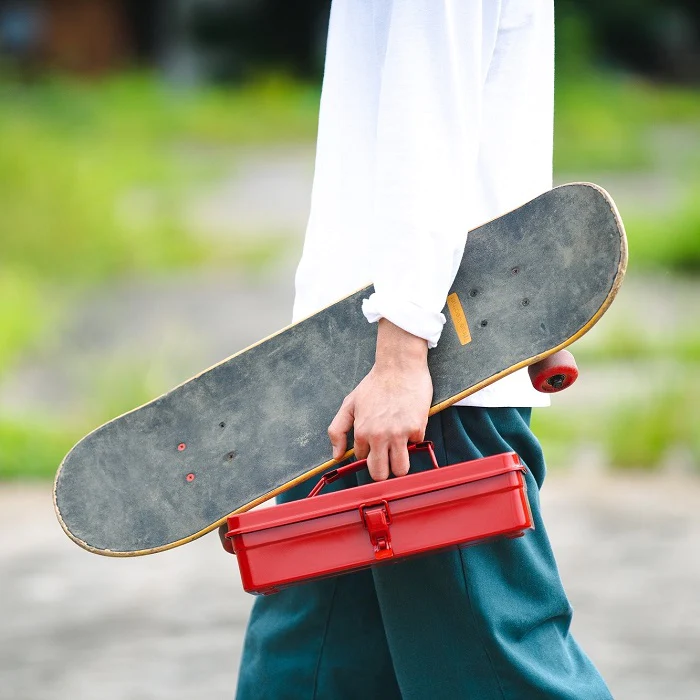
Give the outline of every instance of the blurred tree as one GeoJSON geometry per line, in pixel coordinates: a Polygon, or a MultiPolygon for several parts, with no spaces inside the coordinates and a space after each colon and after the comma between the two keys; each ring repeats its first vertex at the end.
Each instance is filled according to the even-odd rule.
{"type": "Polygon", "coordinates": [[[558,0],[556,4],[557,20],[557,58],[559,66],[564,69],[580,69],[593,62],[646,75],[652,78],[680,82],[700,82],[700,2],[695,0],[583,0],[558,0]]]}
{"type": "MultiPolygon", "coordinates": [[[[331,0],[0,0],[0,55],[19,61],[45,56],[50,65],[80,72],[114,70],[130,62],[170,66],[173,76],[235,81],[262,71],[279,70],[304,78],[318,79],[322,72],[326,29],[331,0]]],[[[594,64],[637,73],[659,80],[700,83],[700,0],[556,0],[558,67],[565,72],[587,70],[594,64]]]]}
{"type": "MultiPolygon", "coordinates": [[[[588,69],[594,63],[642,74],[661,80],[700,82],[700,0],[556,0],[557,26],[557,58],[561,69],[588,69]]],[[[279,0],[191,0],[190,30],[196,46],[208,53],[208,63],[215,78],[236,79],[261,69],[280,69],[304,77],[317,77],[321,74],[325,36],[330,0],[296,0],[290,3],[279,0]]]]}
{"type": "Polygon", "coordinates": [[[277,0],[241,0],[220,2],[204,0],[193,4],[191,16],[191,29],[195,45],[201,47],[208,53],[207,62],[214,78],[226,80],[243,78],[252,73],[267,70],[280,70],[304,78],[319,78],[322,70],[330,0],[296,0],[292,2],[277,0]]]}
{"type": "Polygon", "coordinates": [[[158,61],[163,47],[164,23],[161,18],[166,11],[165,0],[125,0],[124,5],[126,21],[130,29],[131,43],[134,57],[139,63],[152,64],[158,61]]]}
{"type": "MultiPolygon", "coordinates": [[[[646,75],[652,78],[682,82],[700,82],[700,0],[556,0],[557,26],[557,59],[562,70],[589,69],[593,63],[646,75]]],[[[304,77],[317,77],[321,75],[325,37],[330,0],[296,0],[290,3],[279,0],[191,0],[190,29],[195,45],[207,54],[210,72],[217,79],[239,79],[252,72],[268,69],[280,69],[304,77]]]]}

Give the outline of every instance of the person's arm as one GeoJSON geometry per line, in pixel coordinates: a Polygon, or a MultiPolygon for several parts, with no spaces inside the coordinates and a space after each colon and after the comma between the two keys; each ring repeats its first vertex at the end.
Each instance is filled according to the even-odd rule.
{"type": "Polygon", "coordinates": [[[373,246],[367,253],[371,258],[375,292],[362,306],[368,321],[379,321],[375,367],[345,401],[328,430],[337,460],[345,453],[347,431],[354,426],[356,457],[366,458],[373,479],[387,478],[390,469],[398,475],[408,472],[407,442],[423,439],[433,390],[427,366],[427,348],[436,346],[445,320],[441,312],[464,248],[467,216],[478,152],[482,90],[497,28],[499,3],[474,0],[376,0],[374,25],[380,85],[377,125],[373,246]]]}
{"type": "Polygon", "coordinates": [[[368,468],[373,479],[382,480],[388,478],[390,469],[397,477],[409,472],[408,442],[420,442],[424,436],[432,394],[432,383],[427,364],[427,341],[410,333],[382,318],[378,325],[376,357],[373,368],[352,393],[346,398],[328,430],[335,459],[341,459],[347,450],[347,432],[354,427],[354,452],[358,459],[368,458],[368,468]]]}
{"type": "Polygon", "coordinates": [[[483,83],[495,40],[500,2],[473,0],[380,0],[374,5],[386,8],[386,17],[381,18],[375,30],[384,45],[377,126],[374,219],[374,245],[370,252],[375,292],[363,306],[369,321],[382,317],[429,341],[431,348],[437,343],[445,320],[441,313],[465,244],[468,215],[471,210],[481,125],[483,83]]]}

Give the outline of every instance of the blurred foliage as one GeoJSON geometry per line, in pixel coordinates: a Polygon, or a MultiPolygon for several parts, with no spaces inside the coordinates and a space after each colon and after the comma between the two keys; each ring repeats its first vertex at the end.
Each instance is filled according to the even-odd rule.
{"type": "Polygon", "coordinates": [[[595,344],[580,343],[576,347],[576,358],[589,366],[619,362],[629,363],[655,361],[670,357],[684,365],[698,365],[693,371],[700,372],[700,329],[690,325],[685,332],[653,335],[631,326],[617,325],[595,344]]]}
{"type": "Polygon", "coordinates": [[[565,467],[584,449],[591,447],[600,452],[605,464],[623,468],[640,468],[653,469],[665,464],[676,465],[682,462],[698,470],[700,466],[700,433],[697,429],[697,396],[700,389],[700,376],[697,366],[675,363],[664,368],[651,369],[648,365],[641,373],[648,381],[654,376],[653,386],[644,400],[627,400],[599,407],[594,410],[590,407],[568,408],[566,412],[557,411],[555,407],[534,411],[532,425],[551,464],[565,467]]]}
{"type": "Polygon", "coordinates": [[[39,337],[52,313],[51,302],[64,287],[99,283],[118,275],[156,272],[205,264],[258,269],[284,252],[280,237],[221,237],[214,243],[193,230],[185,215],[186,197],[227,169],[234,158],[225,148],[313,139],[319,98],[317,89],[274,78],[234,91],[215,88],[176,91],[145,75],[129,75],[91,84],[58,79],[27,85],[6,79],[0,83],[0,324],[0,376],[20,350],[39,337]]]}
{"type": "Polygon", "coordinates": [[[46,327],[52,315],[51,297],[43,292],[42,285],[30,274],[23,274],[20,270],[0,264],[0,376],[20,350],[30,346],[40,335],[46,327]]]}
{"type": "Polygon", "coordinates": [[[692,84],[700,82],[700,4],[695,0],[618,0],[614,3],[607,0],[559,0],[555,3],[557,60],[558,70],[578,72],[592,68],[621,70],[659,80],[692,84]]]}
{"type": "Polygon", "coordinates": [[[52,479],[57,467],[70,448],[83,434],[79,431],[68,431],[64,428],[46,425],[14,422],[0,419],[0,480],[20,478],[25,479],[52,479]]]}
{"type": "Polygon", "coordinates": [[[696,468],[700,465],[700,434],[697,429],[697,381],[692,391],[687,387],[688,378],[679,366],[673,371],[684,377],[683,386],[674,381],[666,390],[658,391],[646,401],[628,402],[611,413],[604,435],[607,455],[610,463],[618,467],[637,468],[641,467],[654,468],[665,460],[671,460],[680,452],[687,454],[696,468]]]}
{"type": "Polygon", "coordinates": [[[675,195],[665,206],[652,208],[644,207],[622,212],[630,244],[630,265],[637,269],[660,270],[688,273],[700,273],[700,90],[683,87],[658,85],[630,77],[575,69],[558,77],[556,93],[554,147],[555,173],[595,180],[596,175],[622,174],[633,177],[635,173],[654,172],[661,176],[675,195]]]}
{"type": "Polygon", "coordinates": [[[217,159],[212,155],[203,167],[195,157],[188,157],[188,149],[312,139],[314,133],[318,96],[314,89],[273,80],[236,91],[201,89],[193,91],[169,90],[150,78],[130,76],[90,85],[56,81],[35,85],[0,84],[0,207],[2,211],[1,264],[35,272],[43,277],[65,280],[95,280],[126,272],[189,266],[226,252],[203,245],[193,231],[185,230],[182,194],[216,175],[217,159]]]}
{"type": "Polygon", "coordinates": [[[579,75],[563,75],[557,79],[555,114],[555,134],[554,163],[556,171],[633,171],[653,167],[658,159],[654,135],[661,127],[690,128],[696,129],[694,142],[689,136],[688,145],[698,160],[691,165],[697,166],[700,162],[700,91],[687,88],[657,85],[629,77],[589,72],[579,75]]]}
{"type": "Polygon", "coordinates": [[[670,211],[642,214],[632,212],[626,219],[626,226],[630,242],[630,256],[636,266],[669,270],[677,272],[696,274],[700,272],[700,199],[697,195],[700,191],[700,179],[694,179],[685,187],[686,193],[684,200],[670,211]]]}

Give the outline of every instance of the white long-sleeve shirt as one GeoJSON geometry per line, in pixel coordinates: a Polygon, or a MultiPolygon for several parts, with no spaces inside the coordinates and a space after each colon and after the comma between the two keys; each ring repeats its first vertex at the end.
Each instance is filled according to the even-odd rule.
{"type": "MultiPolygon", "coordinates": [[[[441,312],[464,251],[467,231],[522,204],[552,186],[553,74],[553,0],[332,0],[310,214],[302,257],[297,271],[294,320],[298,320],[372,282],[376,290],[362,306],[369,323],[382,317],[436,346],[446,319],[441,312]]],[[[463,406],[547,406],[548,397],[533,390],[525,370],[520,370],[460,402],[463,406]]]]}

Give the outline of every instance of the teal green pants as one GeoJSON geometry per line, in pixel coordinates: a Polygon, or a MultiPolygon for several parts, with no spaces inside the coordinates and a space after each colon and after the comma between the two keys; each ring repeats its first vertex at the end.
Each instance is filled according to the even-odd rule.
{"type": "MultiPolygon", "coordinates": [[[[529,428],[530,409],[457,407],[430,418],[426,438],[434,442],[440,465],[515,450],[527,466],[527,488],[536,528],[517,540],[505,540],[446,552],[285,589],[277,594],[256,599],[247,631],[239,675],[237,700],[353,700],[357,699],[406,700],[606,700],[612,697],[598,672],[569,632],[572,610],[562,586],[540,513],[539,490],[546,472],[540,445],[529,428]]],[[[285,495],[284,501],[305,497],[312,484],[302,484],[285,495]]],[[[355,486],[357,477],[352,476],[335,488],[355,486]]],[[[412,471],[429,466],[412,462],[412,471]]]]}

